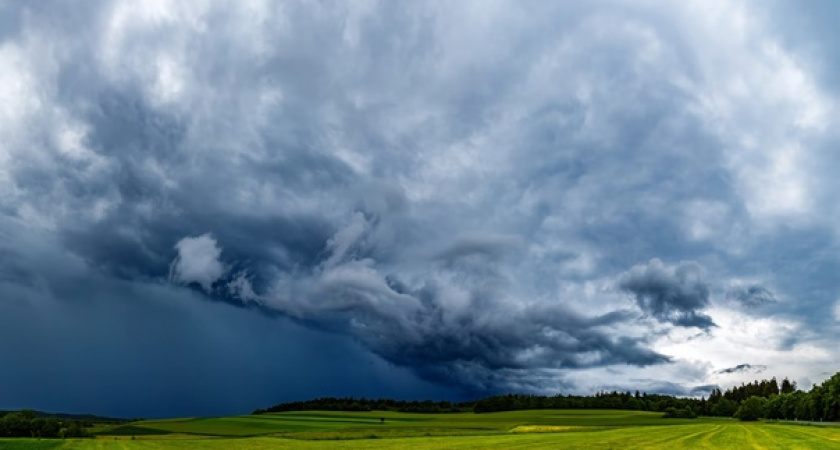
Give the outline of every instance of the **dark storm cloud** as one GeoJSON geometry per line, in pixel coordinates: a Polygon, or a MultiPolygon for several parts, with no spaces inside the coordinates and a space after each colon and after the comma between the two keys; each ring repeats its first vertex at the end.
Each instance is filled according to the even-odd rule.
{"type": "Polygon", "coordinates": [[[777,301],[773,292],[759,285],[751,285],[747,286],[736,286],[729,289],[726,294],[727,298],[735,300],[747,306],[760,306],[774,303],[777,301]]]}
{"type": "Polygon", "coordinates": [[[0,316],[0,351],[4,356],[4,370],[0,371],[0,395],[4,409],[29,408],[51,411],[79,411],[121,417],[154,417],[246,413],[275,402],[327,395],[406,396],[416,398],[458,396],[454,392],[422,382],[405,370],[393,367],[347,340],[301,327],[288,320],[260,315],[218,302],[202,301],[199,293],[162,284],[118,280],[90,271],[81,259],[57,249],[50,236],[37,239],[19,227],[4,222],[4,236],[13,240],[0,242],[0,253],[10,256],[9,247],[24,246],[28,252],[4,261],[4,265],[18,271],[0,279],[0,296],[3,300],[3,312],[0,316]],[[266,340],[283,345],[263,345],[266,340]]]}
{"type": "Polygon", "coordinates": [[[708,306],[710,289],[704,278],[704,270],[696,262],[681,262],[671,267],[665,266],[659,259],[654,259],[645,265],[637,265],[621,276],[618,285],[620,289],[633,295],[641,310],[661,321],[669,322],[681,327],[696,327],[707,330],[715,325],[712,319],[700,311],[708,306]]]}
{"type": "Polygon", "coordinates": [[[424,378],[478,392],[498,392],[515,384],[526,385],[535,372],[546,369],[575,369],[623,364],[645,366],[670,362],[670,358],[646,348],[645,339],[613,336],[609,328],[634,320],[635,314],[619,311],[597,316],[588,316],[577,313],[562,304],[521,304],[510,298],[510,281],[499,264],[499,259],[509,256],[512,239],[482,236],[462,238],[441,257],[435,256],[425,262],[427,272],[411,285],[401,280],[399,274],[380,273],[366,251],[374,247],[380,228],[358,212],[349,224],[329,240],[323,262],[307,275],[302,274],[255,296],[254,302],[288,315],[303,323],[352,336],[376,354],[399,366],[411,367],[424,378]],[[491,248],[493,258],[471,258],[475,255],[486,256],[491,248]]]}
{"type": "Polygon", "coordinates": [[[720,386],[716,385],[698,385],[700,386],[695,386],[691,388],[688,395],[693,397],[702,396],[707,396],[715,389],[720,389],[720,386]]]}
{"type": "Polygon", "coordinates": [[[719,370],[717,373],[726,374],[740,373],[744,372],[755,373],[760,373],[766,370],[767,366],[763,365],[759,365],[743,363],[735,366],[719,370]]]}

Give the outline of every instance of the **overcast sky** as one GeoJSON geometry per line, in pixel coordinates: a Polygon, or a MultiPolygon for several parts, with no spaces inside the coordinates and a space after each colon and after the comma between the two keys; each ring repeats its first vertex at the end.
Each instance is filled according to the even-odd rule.
{"type": "Polygon", "coordinates": [[[0,409],[24,408],[128,416],[164,416],[243,413],[278,402],[330,395],[465,399],[500,392],[591,394],[601,388],[699,396],[756,378],[791,377],[804,389],[840,370],[840,134],[832,123],[840,97],[840,8],[834,1],[331,1],[0,1],[0,409]]]}

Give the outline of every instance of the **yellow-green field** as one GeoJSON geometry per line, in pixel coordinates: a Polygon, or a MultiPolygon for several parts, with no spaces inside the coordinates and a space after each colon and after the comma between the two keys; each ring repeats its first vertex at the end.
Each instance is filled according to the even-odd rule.
{"type": "Polygon", "coordinates": [[[193,418],[137,422],[108,429],[100,429],[96,439],[72,440],[48,440],[16,439],[0,440],[0,449],[89,449],[104,448],[151,449],[203,448],[214,449],[325,448],[353,449],[370,448],[438,449],[449,448],[556,448],[635,449],[716,448],[809,449],[840,448],[840,428],[777,423],[742,423],[729,419],[662,420],[661,414],[630,411],[541,410],[483,414],[414,414],[377,411],[362,413],[324,412],[302,412],[214,418],[193,418]]]}

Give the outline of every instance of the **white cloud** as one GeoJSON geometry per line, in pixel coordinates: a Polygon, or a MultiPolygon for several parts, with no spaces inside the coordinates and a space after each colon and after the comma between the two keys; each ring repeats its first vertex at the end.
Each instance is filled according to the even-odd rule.
{"type": "Polygon", "coordinates": [[[220,260],[221,250],[212,236],[208,233],[197,237],[186,237],[182,239],[175,245],[178,255],[171,265],[170,280],[180,283],[198,283],[205,291],[210,292],[213,284],[225,274],[227,270],[220,260]]]}
{"type": "Polygon", "coordinates": [[[711,2],[715,7],[699,2],[703,7],[696,17],[695,49],[701,77],[694,87],[697,102],[695,106],[708,127],[719,135],[727,165],[734,177],[743,200],[758,228],[792,223],[807,223],[820,219],[811,214],[816,206],[813,202],[816,186],[811,165],[821,156],[814,147],[815,138],[825,135],[830,114],[834,109],[833,97],[821,89],[815,77],[797,56],[784,49],[766,21],[744,4],[733,5],[729,2],[711,2]]]}
{"type": "Polygon", "coordinates": [[[707,333],[696,335],[670,333],[660,338],[653,346],[656,350],[669,355],[679,355],[685,358],[701,359],[709,364],[714,370],[709,373],[705,381],[730,386],[755,379],[756,374],[751,372],[719,373],[720,370],[743,364],[767,366],[766,377],[782,378],[786,376],[797,379],[819,373],[832,366],[838,356],[836,348],[827,347],[804,328],[804,325],[792,319],[777,317],[756,317],[746,312],[718,305],[707,310],[719,326],[707,333]]]}
{"type": "Polygon", "coordinates": [[[251,280],[246,272],[240,272],[226,285],[230,294],[244,302],[261,302],[260,298],[254,291],[251,280]]]}

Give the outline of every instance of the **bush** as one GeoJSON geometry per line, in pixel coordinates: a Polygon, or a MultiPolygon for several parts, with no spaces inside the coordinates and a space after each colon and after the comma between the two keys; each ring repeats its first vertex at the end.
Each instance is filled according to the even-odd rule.
{"type": "Polygon", "coordinates": [[[743,402],[736,412],[735,417],[742,421],[755,421],[761,418],[763,413],[765,399],[757,396],[752,396],[743,402]]]}
{"type": "Polygon", "coordinates": [[[698,417],[689,406],[683,409],[678,409],[673,407],[669,407],[665,409],[665,413],[662,418],[676,418],[693,419],[698,417]]]}
{"type": "Polygon", "coordinates": [[[712,408],[712,415],[717,416],[732,417],[736,410],[737,405],[733,402],[725,398],[721,398],[712,408]]]}

